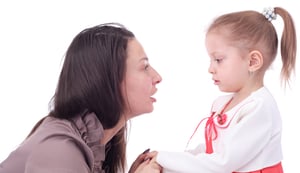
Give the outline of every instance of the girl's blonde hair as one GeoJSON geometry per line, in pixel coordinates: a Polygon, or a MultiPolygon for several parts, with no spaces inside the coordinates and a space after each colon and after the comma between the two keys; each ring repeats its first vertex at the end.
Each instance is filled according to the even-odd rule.
{"type": "MultiPolygon", "coordinates": [[[[264,58],[264,63],[263,68],[267,69],[271,64],[274,60],[277,54],[278,46],[278,37],[275,28],[271,22],[261,13],[254,11],[241,11],[226,14],[219,17],[215,19],[209,27],[207,33],[214,31],[221,31],[225,29],[228,35],[228,38],[251,51],[253,50],[257,50],[261,52],[264,58]]],[[[280,15],[283,20],[284,24],[281,40],[280,47],[281,45],[281,57],[282,61],[281,76],[281,81],[284,82],[284,85],[289,84],[291,78],[291,74],[295,72],[296,52],[297,47],[296,34],[294,23],[292,18],[290,14],[284,9],[279,7],[275,7],[274,12],[276,15],[280,15]]]]}

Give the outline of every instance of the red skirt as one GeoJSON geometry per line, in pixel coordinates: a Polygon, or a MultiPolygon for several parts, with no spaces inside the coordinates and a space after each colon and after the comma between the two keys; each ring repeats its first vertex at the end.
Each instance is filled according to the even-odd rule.
{"type": "MultiPolygon", "coordinates": [[[[270,167],[264,168],[260,170],[248,172],[249,173],[283,173],[283,169],[281,163],[281,162],[275,165],[270,167]]],[[[239,173],[237,172],[232,172],[235,173],[239,173]]]]}

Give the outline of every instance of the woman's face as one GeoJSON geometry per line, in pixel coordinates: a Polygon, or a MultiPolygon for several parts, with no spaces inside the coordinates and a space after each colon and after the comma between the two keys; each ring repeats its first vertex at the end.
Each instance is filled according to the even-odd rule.
{"type": "Polygon", "coordinates": [[[145,113],[149,113],[153,111],[153,103],[157,101],[153,96],[157,91],[156,84],[158,84],[162,79],[158,72],[154,68],[150,66],[148,58],[141,44],[135,39],[133,39],[128,41],[127,53],[126,70],[125,79],[122,84],[122,93],[125,99],[126,105],[126,118],[129,119],[141,114],[145,113]]]}

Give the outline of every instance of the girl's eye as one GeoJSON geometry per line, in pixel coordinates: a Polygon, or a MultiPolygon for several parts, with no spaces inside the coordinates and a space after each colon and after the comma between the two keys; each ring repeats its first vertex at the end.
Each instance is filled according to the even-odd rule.
{"type": "Polygon", "coordinates": [[[222,62],[223,59],[221,58],[215,58],[214,61],[216,61],[218,63],[222,62]]]}

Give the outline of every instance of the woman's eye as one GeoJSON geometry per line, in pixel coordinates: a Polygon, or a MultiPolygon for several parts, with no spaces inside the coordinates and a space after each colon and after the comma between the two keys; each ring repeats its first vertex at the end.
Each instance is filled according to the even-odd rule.
{"type": "Polygon", "coordinates": [[[150,66],[149,64],[148,64],[146,64],[144,68],[145,68],[146,71],[150,66]]]}
{"type": "Polygon", "coordinates": [[[144,69],[147,70],[150,66],[149,62],[147,61],[145,61],[144,64],[144,69]]]}

